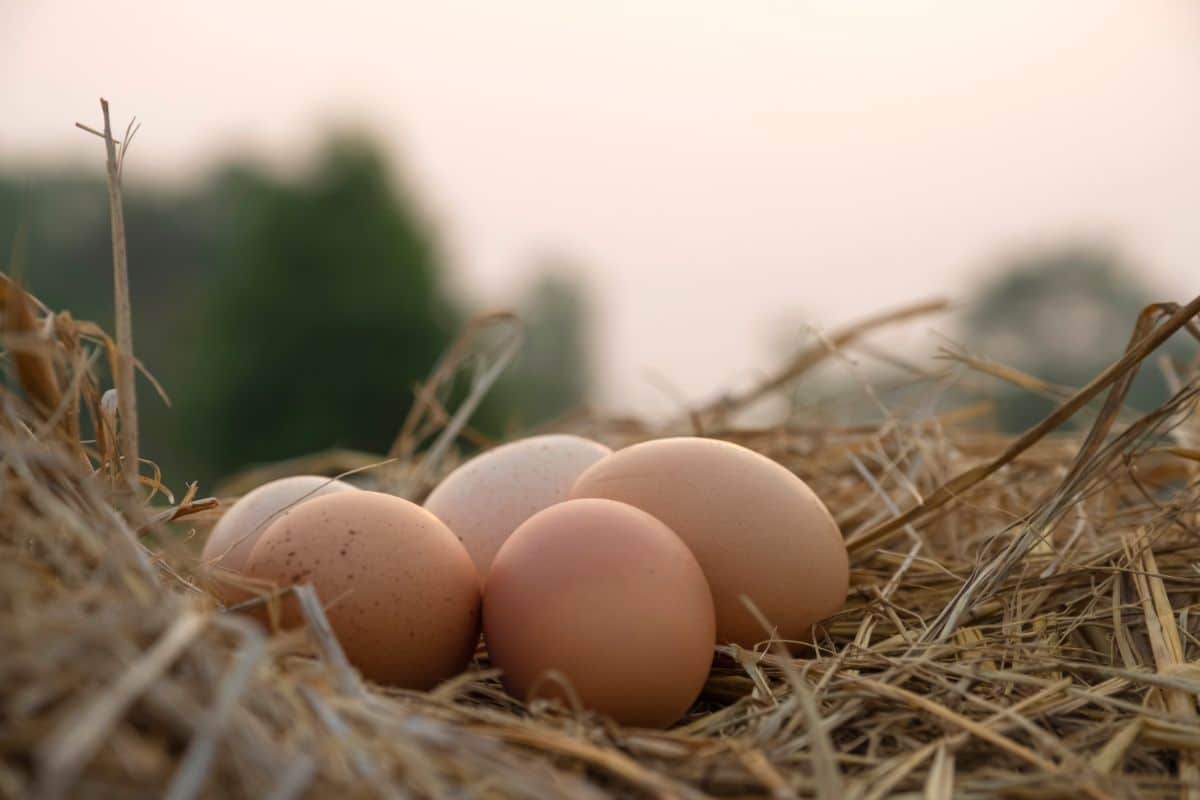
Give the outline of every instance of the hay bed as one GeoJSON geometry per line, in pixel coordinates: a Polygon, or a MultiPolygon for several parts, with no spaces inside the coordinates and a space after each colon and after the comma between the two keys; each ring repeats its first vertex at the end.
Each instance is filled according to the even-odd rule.
{"type": "MultiPolygon", "coordinates": [[[[482,652],[475,669],[427,694],[365,686],[344,663],[312,593],[304,592],[310,629],[268,637],[239,615],[224,612],[201,585],[195,547],[177,533],[216,511],[192,492],[172,507],[146,505],[121,492],[115,404],[101,395],[90,365],[115,346],[95,327],[49,312],[4,280],[8,382],[0,396],[0,593],[0,795],[16,797],[570,796],[881,797],[909,793],[930,796],[1200,796],[1200,640],[1200,558],[1195,375],[1178,377],[1176,394],[1164,408],[1140,418],[1117,413],[1125,379],[1144,356],[1136,346],[1195,314],[1194,307],[1148,309],[1127,358],[1073,398],[1112,387],[1108,406],[1083,410],[1094,418],[1090,435],[1046,437],[1044,429],[1014,441],[969,427],[970,410],[853,429],[735,429],[724,422],[738,406],[778,389],[821,357],[810,350],[759,391],[694,412],[688,424],[763,452],[805,477],[835,511],[852,551],[852,593],[846,609],[823,627],[811,658],[792,658],[767,645],[755,652],[723,647],[699,704],[668,732],[624,729],[594,716],[546,706],[524,707],[504,695],[482,652]],[[80,444],[80,416],[92,416],[98,440],[80,444]]],[[[365,473],[367,479],[417,492],[443,469],[408,455],[365,473]]],[[[631,422],[591,420],[586,431],[617,444],[680,430],[650,430],[631,422]]],[[[425,392],[426,429],[450,416],[425,392]]]]}
{"type": "MultiPolygon", "coordinates": [[[[1196,369],[1170,371],[1176,393],[1163,408],[1141,417],[1120,409],[1131,375],[1161,341],[1194,319],[1200,305],[1149,307],[1138,322],[1127,355],[1025,436],[1012,439],[979,431],[975,407],[844,429],[784,425],[760,431],[733,426],[740,408],[791,387],[792,380],[869,329],[941,307],[934,303],[880,316],[825,340],[753,391],[693,412],[680,424],[653,429],[627,420],[580,420],[577,428],[617,446],[653,436],[697,432],[747,445],[788,466],[810,483],[836,514],[852,553],[852,591],[847,607],[820,630],[812,657],[792,657],[768,643],[755,652],[722,647],[703,695],[689,716],[670,731],[634,730],[558,706],[523,706],[504,695],[482,651],[473,670],[427,694],[366,686],[345,663],[312,590],[299,590],[309,629],[270,637],[239,615],[227,613],[205,589],[190,530],[204,528],[220,510],[190,492],[167,505],[154,469],[141,470],[152,499],[143,501],[125,489],[116,395],[102,393],[93,367],[100,358],[119,361],[121,349],[97,327],[47,310],[0,274],[7,380],[0,392],[0,797],[599,797],[603,796],[875,798],[908,794],[937,798],[983,796],[1200,797],[1200,606],[1200,428],[1194,414],[1200,382],[1196,369]],[[1047,435],[1076,414],[1090,421],[1087,435],[1047,435]]],[[[474,338],[502,317],[476,324],[433,374],[389,459],[358,476],[373,485],[417,497],[447,468],[449,445],[513,347],[502,337],[456,415],[444,409],[439,393],[470,359],[474,338]]],[[[336,452],[320,462],[330,472],[383,459],[336,452]]],[[[969,366],[1042,390],[1032,378],[973,359],[969,366]]]]}

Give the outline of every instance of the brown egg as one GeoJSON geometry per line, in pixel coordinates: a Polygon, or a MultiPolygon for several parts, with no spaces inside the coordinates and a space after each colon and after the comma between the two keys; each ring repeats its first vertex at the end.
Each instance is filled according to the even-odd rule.
{"type": "Polygon", "coordinates": [[[649,441],[620,450],[589,468],[574,485],[570,496],[607,498],[635,505],[663,521],[689,546],[706,574],[716,606],[718,640],[749,647],[768,638],[767,632],[742,603],[741,596],[748,596],[785,641],[810,641],[812,626],[843,608],[850,578],[845,543],[833,518],[817,496],[802,480],[772,460],[738,445],[711,439],[683,437],[649,441]]]}
{"type": "Polygon", "coordinates": [[[250,553],[258,540],[272,522],[299,504],[332,493],[356,490],[353,486],[338,480],[316,475],[299,475],[272,481],[256,488],[243,496],[225,511],[211,531],[202,551],[202,560],[214,573],[213,588],[227,604],[250,598],[251,594],[221,580],[219,571],[224,570],[237,574],[242,573],[250,553]]]}
{"type": "MultiPolygon", "coordinates": [[[[427,689],[463,670],[472,657],[479,633],[480,582],[469,556],[452,532],[431,514],[409,501],[377,492],[357,491],[330,495],[306,502],[272,524],[254,547],[247,564],[247,575],[282,586],[311,582],[326,609],[331,626],[351,662],[372,681],[415,689],[427,689]]],[[[288,596],[283,605],[282,624],[287,627],[300,625],[302,618],[295,598],[288,596]]]]}
{"type": "Polygon", "coordinates": [[[202,551],[202,558],[207,564],[238,572],[242,570],[254,544],[273,520],[300,503],[321,496],[341,491],[354,490],[353,486],[336,479],[313,475],[299,475],[272,481],[256,488],[238,499],[221,517],[213,528],[202,551]]]}
{"type": "Polygon", "coordinates": [[[684,543],[663,523],[632,506],[605,500],[578,500],[561,503],[532,516],[513,533],[496,554],[485,586],[484,633],[492,663],[501,669],[504,687],[517,698],[566,697],[559,684],[545,676],[552,669],[567,678],[583,704],[624,724],[657,727],[670,725],[686,712],[704,686],[713,655],[715,623],[711,594],[699,565],[684,543]]]}
{"type": "Polygon", "coordinates": [[[573,435],[551,434],[522,439],[489,450],[463,464],[444,479],[429,496],[424,506],[450,527],[463,543],[484,579],[495,554],[510,534],[533,514],[567,499],[571,488],[581,472],[613,451],[599,443],[573,435]]]}

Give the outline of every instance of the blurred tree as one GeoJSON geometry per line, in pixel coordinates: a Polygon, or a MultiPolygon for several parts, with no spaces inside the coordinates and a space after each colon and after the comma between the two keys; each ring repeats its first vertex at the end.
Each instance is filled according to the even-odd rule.
{"type": "MultiPolygon", "coordinates": [[[[1142,308],[1157,299],[1119,252],[1096,243],[1071,243],[1024,253],[1008,260],[968,305],[964,318],[967,346],[977,353],[1055,383],[1080,387],[1122,354],[1142,308]]],[[[999,410],[1001,425],[1007,430],[1021,430],[1039,421],[1056,403],[1010,386],[1001,391],[999,410]]],[[[1146,411],[1166,398],[1165,382],[1151,364],[1144,365],[1127,399],[1128,404],[1146,411]]]]}
{"type": "MultiPolygon", "coordinates": [[[[92,319],[111,330],[113,317],[110,224],[104,178],[84,172],[59,171],[41,174],[0,175],[0,246],[15,247],[32,288],[49,300],[70,298],[72,311],[78,317],[92,319]]],[[[137,184],[124,188],[131,285],[137,320],[148,319],[164,312],[173,314],[183,298],[177,288],[204,275],[218,252],[218,234],[229,226],[224,202],[206,186],[178,190],[137,184]]]]}
{"type": "Polygon", "coordinates": [[[585,291],[575,272],[562,260],[552,259],[544,262],[518,302],[517,311],[525,322],[527,335],[524,347],[501,388],[502,395],[520,399],[513,404],[517,424],[533,425],[559,417],[583,404],[590,390],[588,327],[590,314],[585,291]]]}
{"type": "Polygon", "coordinates": [[[385,451],[411,402],[413,385],[425,377],[456,327],[458,318],[439,282],[442,263],[431,229],[421,220],[410,195],[392,187],[389,167],[368,141],[351,134],[331,138],[311,172],[294,181],[274,180],[251,168],[230,169],[220,181],[221,191],[231,200],[233,230],[222,258],[223,269],[210,283],[197,331],[196,378],[190,388],[204,425],[187,425],[188,443],[216,473],[333,446],[385,451]]]}
{"type": "MultiPolygon", "coordinates": [[[[186,334],[192,327],[198,298],[204,296],[203,281],[213,273],[222,238],[229,229],[227,203],[208,185],[177,190],[132,183],[124,191],[136,351],[177,401],[187,401],[194,337],[186,334]]],[[[16,251],[13,267],[34,292],[54,309],[68,309],[76,318],[93,320],[113,332],[113,294],[109,219],[104,178],[85,171],[62,170],[0,174],[0,245],[7,265],[9,251],[16,251]]],[[[165,406],[145,381],[140,381],[140,420],[146,440],[153,444],[144,455],[158,461],[172,480],[211,474],[180,448],[173,428],[179,420],[178,412],[165,406]]],[[[106,372],[103,360],[95,366],[102,373],[106,372]]]]}
{"type": "MultiPolygon", "coordinates": [[[[298,455],[334,445],[385,450],[411,404],[413,385],[425,377],[463,318],[441,284],[445,261],[411,194],[393,181],[393,172],[368,138],[345,133],[332,136],[308,171],[294,177],[275,177],[252,163],[233,162],[199,183],[167,187],[129,181],[125,190],[136,352],[170,392],[175,407],[167,409],[143,381],[141,411],[146,454],[161,464],[169,485],[178,488],[184,479],[206,484],[247,464],[298,455]]],[[[29,287],[51,305],[112,328],[111,246],[104,180],[93,172],[66,170],[0,172],[0,257],[6,266],[15,251],[29,287]]],[[[492,435],[534,425],[577,403],[586,387],[586,354],[582,342],[583,300],[568,276],[544,276],[523,298],[520,309],[531,324],[529,346],[515,367],[521,378],[507,377],[477,412],[472,425],[492,435]]]]}

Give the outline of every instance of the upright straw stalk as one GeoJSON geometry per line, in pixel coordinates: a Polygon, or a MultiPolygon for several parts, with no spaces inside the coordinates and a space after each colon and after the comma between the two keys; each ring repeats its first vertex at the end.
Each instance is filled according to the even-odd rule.
{"type": "Polygon", "coordinates": [[[108,101],[102,97],[100,101],[103,118],[102,133],[77,122],[77,126],[103,138],[106,148],[106,172],[109,202],[113,256],[114,294],[116,338],[117,345],[113,367],[113,375],[117,393],[119,420],[119,440],[121,456],[121,474],[130,492],[138,494],[139,448],[132,318],[121,186],[121,178],[124,156],[136,129],[132,120],[119,150],[112,134],[108,101]]]}

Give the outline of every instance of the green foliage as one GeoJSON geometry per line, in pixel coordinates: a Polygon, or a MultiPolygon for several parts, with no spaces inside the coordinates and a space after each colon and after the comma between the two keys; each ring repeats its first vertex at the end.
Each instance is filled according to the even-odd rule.
{"type": "Polygon", "coordinates": [[[232,201],[234,226],[220,275],[212,281],[199,328],[203,331],[197,383],[191,387],[202,417],[223,434],[218,438],[191,428],[190,446],[221,473],[251,462],[268,461],[333,446],[385,451],[410,403],[412,386],[425,377],[455,329],[457,318],[437,282],[441,261],[432,236],[406,196],[391,189],[388,168],[366,142],[344,136],[329,142],[311,173],[293,181],[276,181],[249,170],[227,177],[223,184],[232,201]]]}
{"type": "MultiPolygon", "coordinates": [[[[146,381],[139,378],[139,415],[145,438],[154,444],[144,455],[157,460],[177,487],[182,479],[211,478],[214,473],[183,446],[180,431],[196,367],[194,318],[207,293],[203,282],[219,269],[219,255],[229,226],[227,201],[209,185],[178,190],[136,184],[125,188],[125,203],[136,353],[170,392],[176,408],[167,408],[146,381]]],[[[52,308],[69,310],[76,318],[94,320],[111,332],[113,328],[112,254],[105,182],[99,174],[66,170],[0,175],[0,249],[7,266],[52,308]]],[[[206,425],[204,420],[188,418],[186,424],[206,425]]],[[[104,377],[106,365],[100,362],[95,366],[104,377]]]]}
{"type": "MultiPolygon", "coordinates": [[[[991,359],[1009,364],[1050,382],[1071,386],[1081,386],[1122,355],[1141,309],[1156,299],[1151,289],[1140,280],[1136,270],[1115,250],[1089,243],[1072,243],[1024,253],[1002,264],[991,281],[987,282],[969,305],[964,316],[967,344],[972,350],[991,359]]],[[[999,397],[1000,422],[1006,430],[1022,430],[1038,421],[1055,406],[1055,401],[1006,386],[999,397]]],[[[1151,363],[1144,364],[1127,400],[1131,406],[1148,411],[1166,398],[1165,381],[1151,363]]]]}
{"type": "MultiPolygon", "coordinates": [[[[393,180],[393,171],[369,140],[351,133],[332,136],[308,170],[290,177],[273,176],[252,164],[232,163],[200,183],[176,187],[126,185],[126,214],[136,352],[171,393],[175,407],[168,409],[141,383],[141,414],[147,454],[162,466],[169,485],[178,488],[183,480],[200,480],[204,486],[244,466],[339,446],[385,451],[411,405],[413,386],[425,377],[466,316],[443,288],[444,258],[413,197],[393,180]]],[[[0,255],[16,254],[29,287],[51,305],[112,328],[111,248],[104,181],[95,174],[62,171],[0,176],[0,255]]],[[[532,314],[529,352],[520,360],[521,379],[511,378],[478,412],[473,425],[493,435],[512,432],[514,421],[531,427],[579,402],[586,387],[586,357],[578,323],[583,311],[580,296],[558,278],[547,278],[522,305],[532,314]]]]}
{"type": "Polygon", "coordinates": [[[590,313],[585,292],[574,272],[561,262],[552,261],[543,265],[526,291],[517,310],[526,324],[527,338],[523,349],[501,388],[502,392],[522,399],[513,409],[518,421],[531,424],[560,417],[580,408],[591,391],[587,357],[588,350],[587,327],[590,313]]]}

